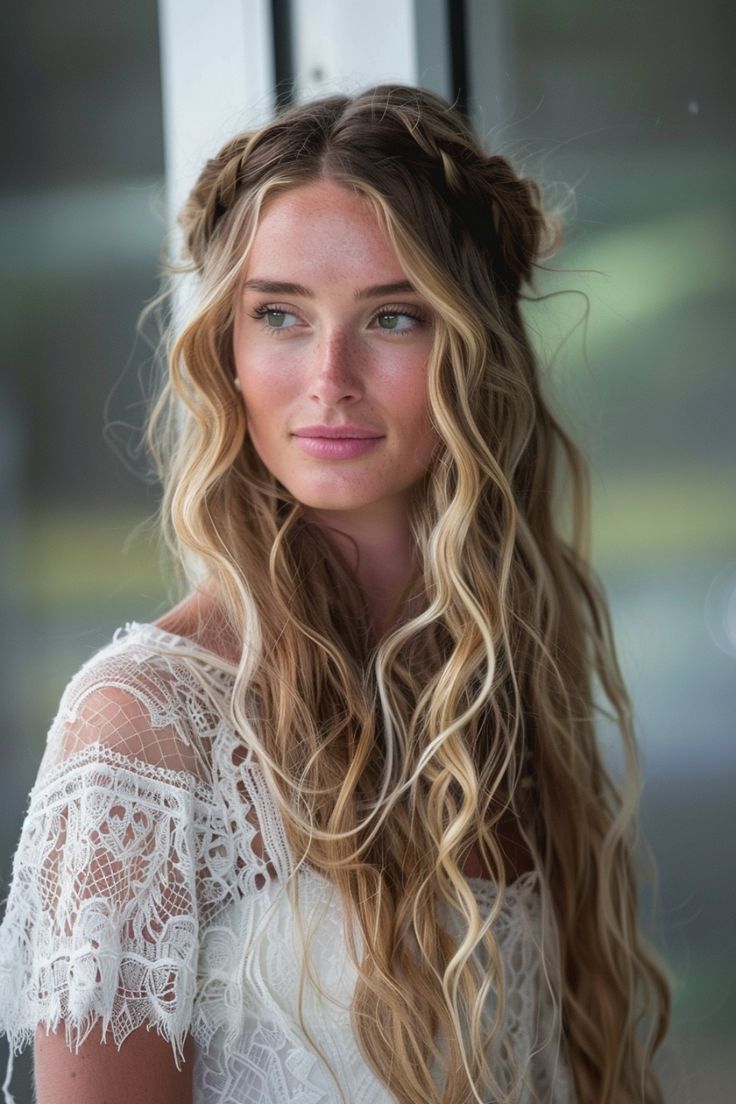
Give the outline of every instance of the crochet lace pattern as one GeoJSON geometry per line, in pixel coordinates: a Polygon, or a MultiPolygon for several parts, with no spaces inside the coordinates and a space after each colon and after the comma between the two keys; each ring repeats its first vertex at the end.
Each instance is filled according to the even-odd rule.
{"type": "MultiPolygon", "coordinates": [[[[80,669],[64,692],[31,793],[15,857],[0,938],[0,1031],[7,1034],[11,1056],[3,1091],[9,1104],[13,1057],[32,1041],[38,1024],[53,1032],[63,1025],[67,1047],[77,1049],[93,1031],[119,1048],[130,1033],[145,1024],[169,1041],[178,1066],[188,1034],[194,1040],[193,1097],[195,1104],[334,1104],[341,1098],[328,1064],[350,1104],[388,1104],[393,1099],[364,1061],[351,1027],[350,1006],[356,971],[344,947],[344,910],[329,882],[304,865],[297,872],[300,920],[312,938],[307,955],[318,986],[299,986],[305,952],[286,881],[294,869],[280,817],[259,765],[227,719],[232,680],[203,648],[154,626],[130,623],[80,669]]],[[[540,945],[549,915],[544,889],[534,871],[508,886],[494,929],[502,955],[507,996],[505,1028],[494,1056],[494,1075],[524,1103],[569,1104],[573,1099],[556,1009],[540,945]]],[[[485,916],[495,901],[495,887],[482,879],[468,879],[485,916]]]]}

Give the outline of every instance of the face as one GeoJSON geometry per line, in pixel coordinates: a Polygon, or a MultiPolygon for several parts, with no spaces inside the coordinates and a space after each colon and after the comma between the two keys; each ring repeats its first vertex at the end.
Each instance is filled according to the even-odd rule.
{"type": "Polygon", "coordinates": [[[235,309],[234,360],[252,442],[263,463],[299,502],[317,512],[348,512],[371,522],[404,516],[412,488],[426,471],[439,438],[430,423],[427,399],[427,363],[433,336],[432,310],[411,285],[368,202],[334,181],[321,181],[295,188],[271,199],[262,212],[235,309]]]}

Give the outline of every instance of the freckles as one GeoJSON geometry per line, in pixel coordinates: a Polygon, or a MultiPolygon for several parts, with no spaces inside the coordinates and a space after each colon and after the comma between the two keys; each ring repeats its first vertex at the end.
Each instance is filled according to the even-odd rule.
{"type": "Polygon", "coordinates": [[[257,401],[261,399],[273,398],[286,392],[290,388],[292,375],[288,367],[284,365],[281,359],[271,362],[268,358],[260,357],[250,357],[247,362],[240,365],[240,370],[244,391],[254,397],[257,401]]]}

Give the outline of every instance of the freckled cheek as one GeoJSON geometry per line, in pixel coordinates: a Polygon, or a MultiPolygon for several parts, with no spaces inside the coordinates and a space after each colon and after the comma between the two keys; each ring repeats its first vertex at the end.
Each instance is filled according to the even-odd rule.
{"type": "Polygon", "coordinates": [[[267,360],[259,359],[258,361],[238,362],[238,370],[243,398],[247,409],[254,415],[261,413],[266,416],[276,414],[280,404],[292,400],[297,389],[296,375],[281,363],[270,364],[267,360]]]}
{"type": "Polygon", "coordinates": [[[386,385],[384,392],[397,414],[402,414],[409,421],[417,425],[426,426],[429,422],[429,402],[426,377],[423,365],[421,369],[395,376],[386,385]]]}

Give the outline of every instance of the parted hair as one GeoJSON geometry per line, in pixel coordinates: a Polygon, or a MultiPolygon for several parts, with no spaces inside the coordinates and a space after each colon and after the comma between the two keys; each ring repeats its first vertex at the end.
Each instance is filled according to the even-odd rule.
{"type": "Polygon", "coordinates": [[[493,927],[509,891],[498,832],[512,818],[531,854],[550,906],[540,956],[562,1029],[557,1044],[569,1063],[580,1104],[655,1104],[663,1099],[651,1061],[669,1026],[670,1002],[667,973],[639,927],[635,859],[639,774],[631,704],[619,670],[605,593],[589,562],[588,472],[583,458],[542,393],[537,362],[520,309],[539,265],[558,246],[562,220],[545,211],[540,186],[516,172],[507,157],[486,153],[459,112],[428,90],[385,84],[352,96],[336,95],[289,109],[259,129],[238,135],[206,164],[180,216],[187,266],[198,274],[197,303],[169,341],[167,379],[148,426],[163,485],[161,520],[175,558],[213,595],[221,622],[238,645],[231,719],[272,783],[293,855],[335,885],[347,913],[346,940],[358,974],[350,1014],[365,1060],[400,1104],[462,1104],[520,1100],[521,1079],[505,1051],[494,1050],[510,996],[493,927]],[[433,307],[436,324],[427,369],[427,400],[440,443],[409,507],[416,563],[390,630],[376,639],[355,574],[333,543],[262,463],[249,440],[246,409],[233,385],[233,307],[262,208],[273,196],[325,177],[343,184],[370,204],[411,282],[433,307]],[[462,870],[472,847],[478,847],[497,887],[491,916],[484,920],[462,870]],[[620,778],[606,765],[595,733],[598,713],[616,723],[625,765],[620,778]],[[455,939],[438,920],[440,902],[457,914],[463,938],[455,939]]]}

